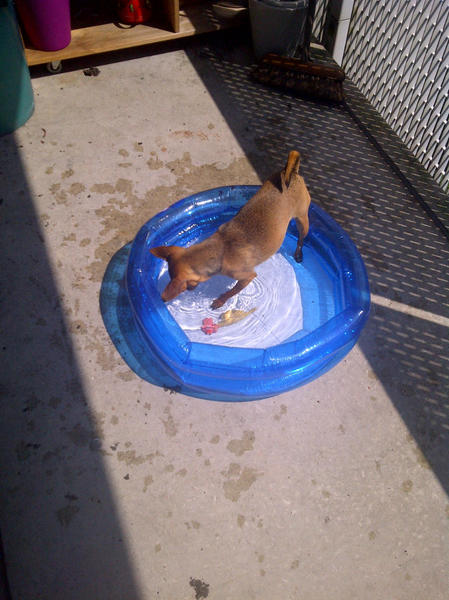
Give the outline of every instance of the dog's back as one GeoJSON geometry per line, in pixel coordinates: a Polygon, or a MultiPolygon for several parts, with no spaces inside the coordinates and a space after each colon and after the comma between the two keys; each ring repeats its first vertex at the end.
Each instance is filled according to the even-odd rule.
{"type": "Polygon", "coordinates": [[[282,244],[291,219],[299,220],[307,218],[310,201],[310,197],[303,178],[298,174],[299,162],[299,153],[291,152],[285,169],[269,178],[255,195],[247,202],[233,219],[218,229],[225,244],[226,252],[230,252],[233,257],[232,262],[237,261],[240,254],[242,260],[245,253],[250,254],[252,258],[246,257],[245,264],[252,262],[253,267],[267,259],[279,249],[282,244]]]}

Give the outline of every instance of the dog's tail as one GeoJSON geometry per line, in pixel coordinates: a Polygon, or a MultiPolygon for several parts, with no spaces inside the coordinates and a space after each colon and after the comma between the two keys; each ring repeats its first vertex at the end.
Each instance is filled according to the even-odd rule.
{"type": "Polygon", "coordinates": [[[291,178],[293,173],[298,173],[300,164],[300,156],[299,152],[295,151],[290,151],[287,161],[284,173],[284,180],[287,187],[290,185],[291,178]]]}

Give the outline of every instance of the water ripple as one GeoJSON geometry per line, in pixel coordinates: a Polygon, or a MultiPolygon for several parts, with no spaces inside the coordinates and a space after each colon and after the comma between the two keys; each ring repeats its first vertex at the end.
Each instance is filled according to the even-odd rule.
{"type": "MultiPolygon", "coordinates": [[[[166,305],[172,315],[191,341],[236,347],[257,348],[266,348],[280,343],[302,328],[303,316],[300,290],[294,269],[281,254],[277,253],[265,262],[256,267],[257,277],[241,292],[229,300],[221,309],[213,310],[209,306],[215,298],[234,285],[235,281],[222,275],[218,275],[201,284],[194,290],[185,292],[166,305]],[[203,318],[210,317],[217,323],[221,314],[230,309],[249,311],[255,307],[255,311],[243,320],[232,325],[219,328],[217,332],[211,335],[204,334],[201,330],[203,318]]],[[[161,293],[169,280],[167,268],[165,264],[158,282],[158,288],[161,293]]]]}

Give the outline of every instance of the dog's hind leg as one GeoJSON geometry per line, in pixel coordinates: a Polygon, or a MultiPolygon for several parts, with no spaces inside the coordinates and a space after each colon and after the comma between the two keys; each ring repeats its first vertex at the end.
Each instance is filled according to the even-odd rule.
{"type": "Polygon", "coordinates": [[[294,255],[295,262],[302,262],[303,258],[303,254],[302,249],[304,240],[308,233],[309,229],[309,220],[307,214],[299,218],[295,218],[295,222],[298,230],[298,241],[294,255]]]}

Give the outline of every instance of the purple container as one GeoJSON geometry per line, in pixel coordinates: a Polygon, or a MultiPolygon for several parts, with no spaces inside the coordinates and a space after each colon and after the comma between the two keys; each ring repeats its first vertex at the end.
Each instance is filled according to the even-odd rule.
{"type": "Polygon", "coordinates": [[[16,0],[16,6],[21,20],[22,26],[30,42],[35,49],[46,51],[56,51],[66,47],[70,43],[71,39],[70,0],[16,0]]]}

